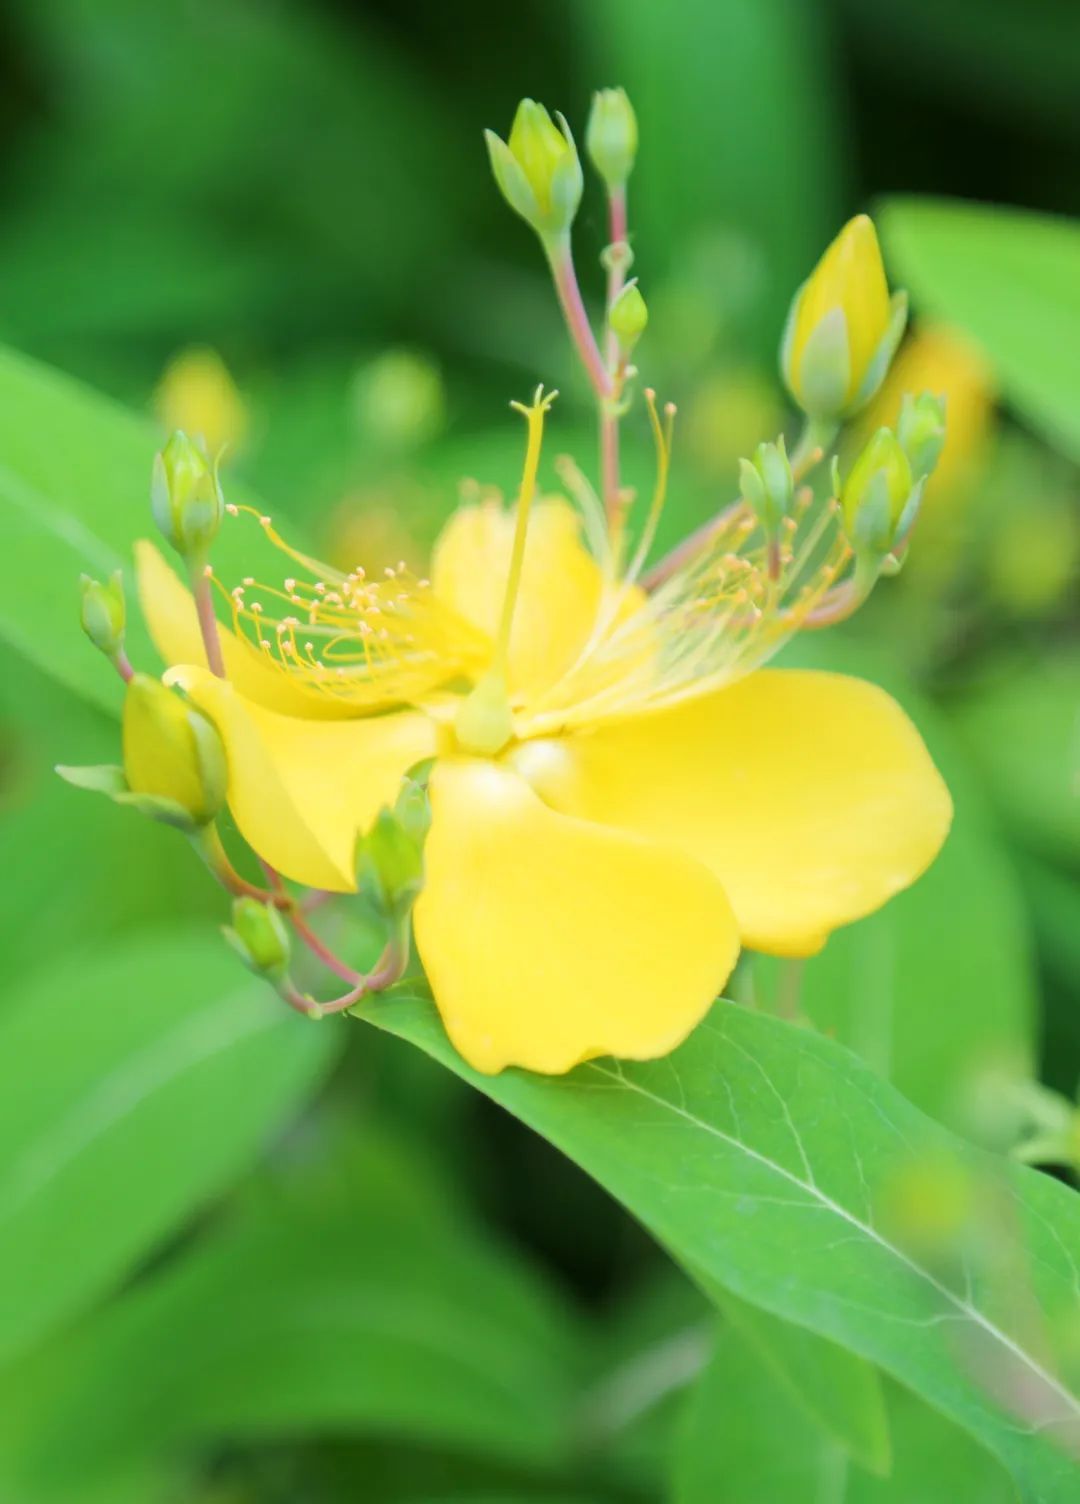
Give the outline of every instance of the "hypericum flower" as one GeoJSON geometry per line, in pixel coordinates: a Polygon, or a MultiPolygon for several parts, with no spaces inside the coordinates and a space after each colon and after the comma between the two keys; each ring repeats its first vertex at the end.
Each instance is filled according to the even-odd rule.
{"type": "Polygon", "coordinates": [[[853,217],[830,245],[809,278],[794,296],[781,349],[781,367],[785,381],[797,404],[812,418],[833,422],[849,416],[868,402],[882,383],[907,321],[907,298],[901,291],[890,298],[874,225],[867,215],[853,217]]]}
{"type": "MultiPolygon", "coordinates": [[[[354,888],[356,840],[396,797],[407,769],[433,758],[423,883],[413,914],[416,944],[449,1036],[473,1067],[491,1073],[511,1063],[554,1074],[602,1053],[642,1059],[670,1051],[705,1013],[730,973],[741,944],[791,957],[815,953],[832,929],[870,912],[921,874],[939,849],[952,816],[949,796],[912,723],[881,689],[834,673],[764,670],[761,665],[818,607],[850,559],[837,504],[815,507],[802,492],[771,545],[750,505],[738,502],[649,578],[641,574],[663,504],[672,429],[649,404],[659,451],[658,482],[643,534],[629,559],[609,539],[602,507],[575,469],[562,470],[573,501],[534,496],[548,399],[528,405],[525,469],[515,507],[489,496],[471,498],[451,517],[435,547],[430,582],[393,568],[377,578],[331,571],[287,548],[293,571],[276,590],[245,580],[228,592],[235,630],[222,634],[227,680],[207,671],[192,598],[150,543],[138,545],[142,607],[174,681],[216,725],[228,751],[230,810],[253,850],[291,879],[338,892],[354,888]]],[[[285,548],[268,518],[259,519],[266,538],[285,548]]]]}

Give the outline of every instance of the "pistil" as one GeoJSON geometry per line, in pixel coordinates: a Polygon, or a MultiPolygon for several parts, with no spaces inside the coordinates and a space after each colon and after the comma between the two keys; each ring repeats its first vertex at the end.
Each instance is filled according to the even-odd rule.
{"type": "Polygon", "coordinates": [[[515,610],[520,590],[530,512],[535,495],[545,416],[558,392],[545,393],[539,386],[530,405],[515,402],[510,405],[526,419],[527,441],[509,566],[491,666],[459,708],[455,724],[456,738],[465,749],[493,757],[512,739],[514,728],[509,699],[508,678],[509,651],[515,610]]]}

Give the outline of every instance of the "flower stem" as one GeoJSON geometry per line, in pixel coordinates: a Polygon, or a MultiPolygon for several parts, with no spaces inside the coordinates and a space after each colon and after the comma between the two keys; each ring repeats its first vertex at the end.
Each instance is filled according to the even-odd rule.
{"type": "Polygon", "coordinates": [[[111,661],[117,672],[125,684],[130,683],[134,675],[134,670],[125,651],[121,646],[116,652],[111,661]]]}
{"type": "Polygon", "coordinates": [[[612,394],[613,384],[604,362],[585,309],[575,269],[568,234],[544,239],[544,248],[549,260],[556,292],[571,339],[578,353],[598,400],[603,401],[612,394]]]}
{"type": "MultiPolygon", "coordinates": [[[[611,397],[600,399],[600,437],[602,494],[609,523],[615,520],[620,498],[619,417],[614,405],[621,382],[616,374],[619,360],[618,340],[609,323],[605,339],[605,360],[612,388],[611,397]]],[[[606,300],[606,311],[609,322],[612,308],[623,288],[628,257],[627,234],[627,203],[625,186],[610,189],[608,200],[609,222],[608,273],[606,300]]]]}
{"type": "Polygon", "coordinates": [[[286,911],[293,901],[290,895],[282,890],[275,892],[250,883],[236,871],[225,850],[216,827],[212,823],[204,826],[191,836],[191,842],[214,877],[231,895],[252,897],[286,911]]]}
{"type": "Polygon", "coordinates": [[[834,422],[807,417],[800,437],[790,458],[793,479],[797,485],[819,464],[836,438],[839,426],[834,422]]]}
{"type": "Polygon", "coordinates": [[[301,993],[288,977],[279,986],[279,991],[286,1002],[297,1011],[315,1019],[343,1012],[354,1006],[370,993],[384,990],[400,979],[408,962],[408,942],[405,936],[397,935],[389,941],[373,970],[366,975],[356,974],[356,984],[346,992],[323,1003],[301,993]]]}
{"type": "Polygon", "coordinates": [[[193,561],[190,570],[190,583],[208,666],[215,676],[224,679],[226,674],[217,619],[214,611],[208,564],[193,561]]]}
{"type": "Polygon", "coordinates": [[[365,981],[364,976],[339,958],[313,930],[294,903],[288,911],[288,918],[296,934],[312,953],[332,972],[342,980],[355,985],[365,981]]]}

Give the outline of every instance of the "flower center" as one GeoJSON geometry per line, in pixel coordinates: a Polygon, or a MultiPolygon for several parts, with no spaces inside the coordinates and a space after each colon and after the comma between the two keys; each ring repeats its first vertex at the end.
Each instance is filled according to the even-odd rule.
{"type": "Polygon", "coordinates": [[[562,812],[572,811],[577,803],[578,783],[577,765],[570,747],[562,740],[545,738],[515,744],[506,754],[505,760],[533,789],[546,804],[562,812]]]}

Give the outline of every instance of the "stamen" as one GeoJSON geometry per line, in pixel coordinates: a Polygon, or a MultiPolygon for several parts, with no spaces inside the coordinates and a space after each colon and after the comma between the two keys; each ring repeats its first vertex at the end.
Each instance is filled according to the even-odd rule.
{"type": "Polygon", "coordinates": [[[282,587],[262,585],[249,576],[229,591],[217,578],[211,582],[225,601],[236,633],[269,663],[314,692],[364,711],[415,701],[456,677],[471,677],[488,660],[490,640],[397,566],[392,579],[364,582],[362,569],[346,575],[288,546],[265,517],[248,507],[237,507],[261,527],[266,538],[304,572],[285,576],[282,587]]]}

